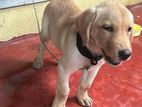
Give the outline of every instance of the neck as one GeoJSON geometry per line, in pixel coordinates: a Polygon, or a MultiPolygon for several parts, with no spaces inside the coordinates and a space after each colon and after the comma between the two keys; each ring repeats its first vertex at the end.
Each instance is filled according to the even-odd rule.
{"type": "Polygon", "coordinates": [[[79,51],[82,55],[90,60],[91,65],[96,65],[99,60],[102,59],[102,55],[96,53],[94,54],[91,53],[87,47],[82,45],[82,40],[81,36],[77,31],[77,35],[76,39],[77,43],[76,44],[79,51]]]}

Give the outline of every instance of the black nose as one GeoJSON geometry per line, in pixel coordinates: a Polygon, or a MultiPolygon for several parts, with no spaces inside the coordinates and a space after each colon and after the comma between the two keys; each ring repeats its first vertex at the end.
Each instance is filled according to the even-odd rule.
{"type": "Polygon", "coordinates": [[[131,55],[131,51],[129,49],[125,49],[120,51],[119,52],[119,57],[121,60],[125,60],[129,58],[131,55]]]}

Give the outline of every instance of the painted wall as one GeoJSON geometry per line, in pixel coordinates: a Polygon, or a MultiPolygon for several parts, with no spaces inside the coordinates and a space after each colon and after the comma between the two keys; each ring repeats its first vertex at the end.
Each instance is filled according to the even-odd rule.
{"type": "MultiPolygon", "coordinates": [[[[37,27],[35,16],[33,8],[33,5],[26,5],[28,6],[23,6],[12,8],[0,10],[0,41],[6,41],[14,37],[26,34],[32,33],[36,33],[38,32],[37,27]]],[[[99,2],[104,0],[75,0],[76,3],[83,9],[84,9],[95,4],[101,3],[99,2]]],[[[43,2],[45,3],[40,3],[36,4],[36,7],[38,15],[39,21],[41,21],[41,18],[43,14],[43,11],[45,7],[48,3],[49,2],[43,2]]],[[[119,1],[125,4],[125,5],[129,5],[134,4],[140,2],[142,2],[142,0],[117,0],[119,1]]]]}
{"type": "MultiPolygon", "coordinates": [[[[25,6],[22,6],[14,8],[4,9],[5,10],[0,10],[0,41],[5,41],[17,36],[19,36],[25,34],[34,33],[38,31],[37,28],[37,26],[34,12],[33,7],[33,5],[29,5],[25,6]]],[[[45,7],[47,3],[40,3],[36,5],[38,16],[38,17],[40,21],[43,13],[44,7],[45,7]]]]}
{"type": "Polygon", "coordinates": [[[46,0],[0,0],[0,9],[3,9],[11,7],[19,6],[28,4],[32,4],[33,2],[36,3],[43,2],[44,1],[48,1],[46,0]]]}

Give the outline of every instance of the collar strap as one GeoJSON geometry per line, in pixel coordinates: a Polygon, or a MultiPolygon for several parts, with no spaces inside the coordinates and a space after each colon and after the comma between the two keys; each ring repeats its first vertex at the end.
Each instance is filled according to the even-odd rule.
{"type": "Polygon", "coordinates": [[[96,65],[99,60],[102,59],[102,55],[94,54],[91,53],[87,47],[82,45],[82,39],[79,33],[77,31],[76,41],[77,39],[76,43],[77,42],[76,44],[79,51],[83,56],[89,59],[90,59],[91,65],[96,65]]]}

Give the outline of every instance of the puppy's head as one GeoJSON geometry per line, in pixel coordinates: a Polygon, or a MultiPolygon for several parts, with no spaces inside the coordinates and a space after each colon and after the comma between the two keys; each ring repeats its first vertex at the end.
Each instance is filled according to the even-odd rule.
{"type": "Polygon", "coordinates": [[[106,62],[110,63],[108,64],[117,65],[121,63],[121,62],[128,59],[131,55],[132,50],[131,49],[132,31],[133,33],[132,28],[134,23],[133,18],[133,16],[129,10],[123,5],[119,3],[115,2],[104,2],[94,8],[90,9],[89,9],[85,11],[77,17],[76,23],[78,32],[81,34],[83,42],[83,45],[87,46],[89,50],[93,53],[95,53],[102,54],[106,62]]]}

